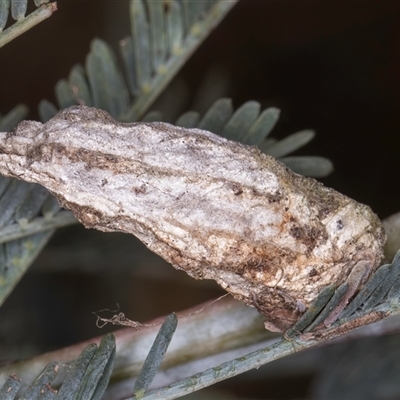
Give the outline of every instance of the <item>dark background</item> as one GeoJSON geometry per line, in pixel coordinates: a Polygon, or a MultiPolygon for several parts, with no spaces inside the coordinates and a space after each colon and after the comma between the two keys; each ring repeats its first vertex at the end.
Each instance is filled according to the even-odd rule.
{"type": "MultiPolygon", "coordinates": [[[[170,98],[174,99],[174,88],[184,87],[184,102],[176,89],[176,101],[184,111],[197,104],[196,97],[204,77],[218,72],[224,82],[221,94],[232,98],[236,108],[248,100],[258,100],[264,107],[273,106],[281,108],[281,118],[272,135],[279,138],[305,128],[316,129],[317,138],[297,153],[329,157],[334,163],[336,171],[322,182],[368,205],[382,218],[400,210],[398,180],[399,175],[400,105],[400,2],[375,1],[370,2],[240,1],[192,57],[171,86],[170,98]]],[[[0,359],[26,356],[52,349],[105,333],[96,328],[92,312],[104,308],[115,308],[117,302],[128,317],[143,321],[160,315],[191,306],[221,293],[219,288],[211,282],[197,282],[176,271],[157,257],[149,253],[133,237],[87,231],[79,226],[59,230],[0,311],[0,359]]],[[[37,104],[43,97],[55,102],[53,90],[56,80],[66,77],[74,63],[84,63],[92,39],[99,36],[117,49],[117,42],[129,33],[128,1],[61,1],[57,2],[60,9],[49,19],[0,50],[0,112],[4,114],[21,101],[31,108],[30,118],[37,118],[37,104]]]]}

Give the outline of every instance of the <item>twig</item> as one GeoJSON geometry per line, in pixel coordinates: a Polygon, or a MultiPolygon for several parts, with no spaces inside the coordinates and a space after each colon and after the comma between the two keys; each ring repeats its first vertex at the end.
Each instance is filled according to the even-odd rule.
{"type": "Polygon", "coordinates": [[[2,229],[0,233],[0,243],[4,243],[13,240],[26,236],[51,229],[58,228],[66,226],[77,223],[77,221],[72,214],[68,211],[61,211],[55,216],[50,219],[45,218],[41,217],[36,218],[31,222],[22,228],[19,224],[15,224],[7,226],[2,229]]]}
{"type": "Polygon", "coordinates": [[[263,365],[283,357],[327,341],[344,335],[355,328],[377,321],[389,315],[389,309],[394,310],[391,314],[400,312],[400,305],[393,305],[385,304],[380,306],[378,311],[372,311],[364,315],[336,324],[331,328],[327,329],[316,335],[307,334],[292,340],[286,340],[284,339],[265,348],[224,363],[204,371],[162,388],[150,391],[141,399],[146,400],[151,400],[160,399],[169,400],[181,397],[253,369],[257,369],[263,365]]]}
{"type": "MultiPolygon", "coordinates": [[[[206,307],[202,313],[193,313],[203,305],[199,305],[192,309],[177,313],[179,318],[179,325],[164,361],[162,368],[166,369],[179,364],[250,344],[264,341],[273,335],[264,329],[262,316],[258,314],[256,310],[246,307],[242,302],[236,301],[231,298],[225,298],[218,302],[206,307]],[[193,314],[182,318],[182,314],[193,314]],[[200,347],[198,343],[204,343],[200,347]]],[[[151,326],[138,331],[130,328],[122,329],[115,332],[117,351],[113,376],[114,382],[133,378],[138,374],[159,329],[159,326],[151,326]]],[[[64,364],[74,361],[89,343],[100,343],[101,337],[97,337],[85,342],[52,352],[46,353],[29,360],[13,363],[0,369],[0,387],[11,373],[15,373],[22,381],[22,390],[31,382],[49,362],[56,360],[64,364]]],[[[165,317],[152,321],[148,324],[158,325],[158,321],[163,321],[165,317]]]]}
{"type": "Polygon", "coordinates": [[[44,20],[50,17],[57,9],[57,3],[53,2],[45,5],[40,6],[37,10],[30,14],[25,18],[15,23],[7,29],[2,33],[0,35],[0,48],[14,39],[27,31],[44,20]]]}

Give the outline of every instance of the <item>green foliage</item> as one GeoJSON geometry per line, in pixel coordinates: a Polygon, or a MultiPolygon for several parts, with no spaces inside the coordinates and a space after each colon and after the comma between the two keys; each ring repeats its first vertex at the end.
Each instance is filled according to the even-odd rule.
{"type": "MultiPolygon", "coordinates": [[[[131,35],[120,41],[120,51],[123,61],[123,66],[119,67],[112,49],[101,39],[93,39],[84,67],[76,64],[72,69],[67,80],[63,79],[56,84],[56,96],[59,109],[75,104],[92,106],[106,110],[116,119],[127,122],[139,120],[153,102],[172,79],[194,51],[231,8],[235,2],[219,1],[190,2],[170,1],[166,7],[162,1],[153,1],[131,0],[130,5],[131,35]],[[122,71],[125,71],[125,79],[122,71]]],[[[42,121],[46,121],[56,114],[58,108],[44,99],[39,105],[39,111],[42,121]]]]}
{"type": "MultiPolygon", "coordinates": [[[[22,400],[56,399],[65,400],[88,399],[86,400],[100,400],[106,389],[113,369],[115,354],[115,340],[114,335],[109,334],[104,337],[99,345],[91,344],[86,347],[74,364],[66,367],[69,371],[60,388],[56,392],[51,386],[51,382],[56,378],[58,373],[63,367],[57,362],[50,362],[29,387],[24,391],[19,399],[22,400]]],[[[15,399],[21,384],[20,380],[14,375],[11,375],[0,390],[0,400],[11,400],[15,399]]]]}
{"type": "Polygon", "coordinates": [[[29,111],[26,105],[22,104],[20,104],[13,108],[9,113],[4,116],[3,117],[0,113],[0,131],[4,131],[8,132],[27,116],[29,111]]]}

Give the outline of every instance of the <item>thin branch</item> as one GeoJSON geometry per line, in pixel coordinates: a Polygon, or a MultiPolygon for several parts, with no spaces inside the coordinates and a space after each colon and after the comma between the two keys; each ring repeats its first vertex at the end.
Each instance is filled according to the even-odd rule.
{"type": "Polygon", "coordinates": [[[42,6],[22,20],[18,21],[11,26],[2,33],[0,35],[0,48],[14,39],[27,31],[44,20],[50,17],[57,9],[57,3],[53,2],[42,6]]]}
{"type": "MultiPolygon", "coordinates": [[[[179,324],[161,368],[166,369],[187,362],[248,345],[252,343],[262,342],[274,335],[264,329],[262,316],[254,309],[246,307],[243,303],[229,297],[208,306],[209,302],[178,313],[179,324]],[[203,307],[202,313],[197,311],[203,307]]],[[[133,378],[139,373],[150,348],[165,317],[150,322],[151,326],[138,331],[131,328],[122,329],[115,332],[117,351],[112,381],[114,383],[133,378]]],[[[85,342],[62,349],[40,355],[29,360],[16,362],[0,368],[0,387],[11,373],[15,373],[22,381],[22,390],[32,381],[48,363],[56,360],[63,364],[69,363],[77,359],[82,350],[90,343],[99,343],[102,337],[98,337],[85,342]]],[[[132,391],[133,382],[129,385],[132,391]]]]}
{"type": "Polygon", "coordinates": [[[36,218],[25,226],[23,228],[18,224],[9,225],[1,229],[0,234],[0,243],[3,243],[23,237],[36,233],[48,230],[62,227],[77,223],[77,221],[70,211],[61,211],[55,216],[50,219],[45,218],[41,217],[36,218]]]}
{"type": "MultiPolygon", "coordinates": [[[[324,330],[319,334],[304,335],[292,340],[282,340],[263,349],[255,351],[249,354],[221,364],[162,388],[150,391],[141,399],[146,400],[151,400],[160,399],[169,400],[181,397],[253,369],[257,369],[262,366],[270,362],[327,341],[337,337],[341,337],[350,331],[358,327],[375,322],[391,314],[399,313],[400,309],[399,305],[384,304],[377,309],[366,314],[338,324],[334,324],[332,328],[328,328],[324,330]]],[[[134,396],[129,399],[135,399],[134,396]]]]}

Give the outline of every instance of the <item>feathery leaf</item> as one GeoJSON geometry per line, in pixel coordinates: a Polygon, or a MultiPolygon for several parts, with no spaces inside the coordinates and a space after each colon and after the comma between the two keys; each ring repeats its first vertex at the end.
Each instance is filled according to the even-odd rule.
{"type": "MultiPolygon", "coordinates": [[[[131,35],[119,42],[123,63],[123,69],[119,66],[113,51],[104,41],[97,39],[92,40],[91,48],[86,60],[85,68],[74,66],[68,80],[60,80],[55,87],[58,106],[64,108],[73,104],[91,105],[106,110],[115,118],[122,121],[136,121],[144,114],[152,103],[176,74],[193,52],[233,6],[237,0],[197,2],[183,2],[172,0],[167,3],[146,0],[130,0],[131,35]],[[122,69],[126,74],[126,81],[123,76],[122,69]]],[[[53,107],[46,103],[40,102],[39,112],[43,121],[47,121],[49,116],[53,115],[53,107]]]]}
{"type": "MultiPolygon", "coordinates": [[[[56,360],[48,364],[34,381],[27,388],[19,398],[21,400],[48,400],[52,399],[67,400],[85,399],[86,400],[100,400],[107,386],[113,369],[115,354],[115,338],[113,334],[107,334],[102,340],[98,347],[96,344],[91,344],[86,347],[75,362],[67,368],[70,370],[57,393],[51,386],[52,381],[56,378],[61,366],[56,360]]],[[[21,385],[21,381],[15,375],[11,375],[6,381],[0,391],[0,400],[13,400],[15,397],[21,385]]]]}
{"type": "Polygon", "coordinates": [[[253,145],[257,144],[262,151],[279,159],[295,172],[306,176],[319,177],[323,177],[329,175],[333,170],[333,165],[331,161],[323,157],[309,156],[295,156],[280,158],[282,156],[290,153],[298,149],[308,143],[315,135],[314,131],[306,130],[290,135],[282,140],[278,141],[268,136],[278,120],[280,111],[275,108],[268,108],[260,113],[260,104],[255,101],[249,101],[245,103],[234,112],[231,100],[223,98],[216,101],[208,110],[202,118],[195,112],[190,111],[179,117],[175,124],[181,126],[188,128],[197,128],[207,130],[225,137],[230,140],[238,141],[246,144],[253,145]]]}

